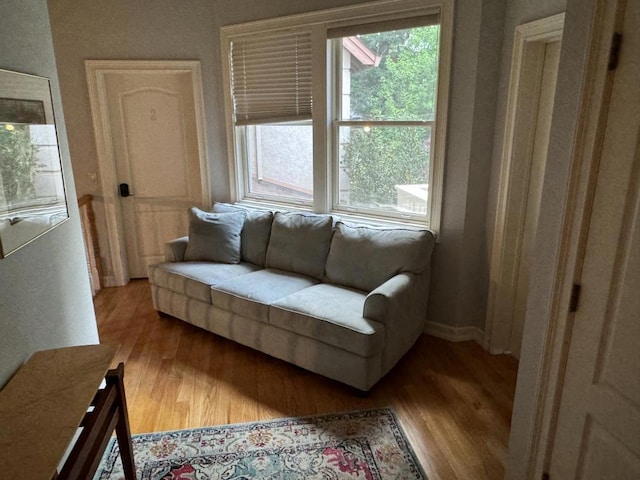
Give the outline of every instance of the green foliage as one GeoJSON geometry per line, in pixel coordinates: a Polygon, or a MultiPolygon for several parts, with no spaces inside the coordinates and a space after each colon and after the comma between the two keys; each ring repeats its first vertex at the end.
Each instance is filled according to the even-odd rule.
{"type": "Polygon", "coordinates": [[[0,126],[0,176],[6,201],[9,205],[35,198],[34,176],[38,167],[37,156],[38,147],[31,142],[30,133],[28,125],[19,125],[8,124],[0,126]]]}
{"type": "MultiPolygon", "coordinates": [[[[364,44],[382,58],[379,66],[352,73],[350,95],[352,118],[367,120],[432,120],[435,112],[438,60],[439,27],[427,27],[365,35],[358,37],[364,44]]],[[[379,127],[367,132],[352,128],[350,137],[343,143],[344,155],[341,162],[350,179],[350,203],[354,205],[381,204],[394,204],[396,196],[394,185],[399,184],[423,184],[428,182],[430,139],[425,129],[412,127],[379,127]]]]}
{"type": "Polygon", "coordinates": [[[351,78],[351,110],[354,117],[375,120],[429,120],[435,111],[435,100],[438,60],[438,50],[439,30],[437,26],[403,30],[364,35],[358,38],[382,59],[379,66],[354,73],[351,78]]]}
{"type": "Polygon", "coordinates": [[[382,32],[360,36],[359,39],[374,53],[382,58],[378,67],[367,68],[357,72],[352,72],[350,99],[351,114],[353,118],[368,119],[383,119],[384,105],[385,96],[380,94],[380,87],[387,77],[388,71],[387,67],[389,60],[398,56],[398,48],[406,43],[410,34],[410,30],[400,30],[398,31],[382,32]]]}
{"type": "Polygon", "coordinates": [[[419,184],[426,183],[428,168],[428,149],[425,145],[426,128],[372,128],[369,132],[359,129],[352,129],[349,141],[344,144],[344,164],[350,177],[350,201],[352,205],[368,206],[375,205],[383,207],[395,203],[396,193],[395,184],[419,184]]]}

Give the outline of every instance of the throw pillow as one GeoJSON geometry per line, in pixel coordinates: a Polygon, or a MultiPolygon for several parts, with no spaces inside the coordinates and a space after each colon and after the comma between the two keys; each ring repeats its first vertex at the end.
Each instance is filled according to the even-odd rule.
{"type": "Polygon", "coordinates": [[[351,226],[338,221],[326,263],[326,279],[332,283],[369,292],[397,274],[403,272],[421,273],[428,267],[435,239],[432,233],[426,230],[391,228],[380,228],[364,226],[351,226]]]}
{"type": "Polygon", "coordinates": [[[213,261],[222,263],[235,264],[240,263],[241,233],[243,227],[245,214],[241,212],[225,213],[213,213],[205,212],[193,206],[189,211],[189,239],[185,253],[185,261],[213,261]]]}
{"type": "Polygon", "coordinates": [[[321,215],[294,213],[284,213],[276,212],[273,222],[269,244],[267,252],[266,267],[275,268],[313,277],[318,279],[322,279],[332,233],[332,217],[327,215],[321,215]]]}
{"type": "Polygon", "coordinates": [[[213,206],[213,211],[222,213],[229,212],[245,212],[246,214],[244,225],[241,235],[241,257],[243,261],[249,262],[262,267],[265,265],[267,248],[273,219],[273,212],[260,210],[223,203],[215,203],[213,206]]]}

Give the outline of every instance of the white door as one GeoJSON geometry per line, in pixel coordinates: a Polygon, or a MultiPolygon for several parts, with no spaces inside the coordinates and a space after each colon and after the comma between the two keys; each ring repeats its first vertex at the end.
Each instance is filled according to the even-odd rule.
{"type": "Polygon", "coordinates": [[[561,41],[548,42],[544,47],[543,63],[541,70],[540,89],[531,160],[528,189],[526,201],[523,232],[515,292],[513,315],[510,338],[510,353],[519,360],[522,340],[531,266],[534,260],[533,252],[541,202],[542,190],[547,154],[559,63],[561,41]]]}
{"type": "Polygon", "coordinates": [[[623,37],[619,64],[615,72],[592,208],[580,282],[582,289],[578,310],[575,315],[551,461],[550,479],[640,480],[640,147],[640,2],[628,2],[624,20],[623,37]]]}
{"type": "Polygon", "coordinates": [[[106,73],[104,77],[108,121],[118,184],[126,184],[131,194],[120,198],[128,271],[131,278],[146,277],[148,265],[162,260],[165,241],[188,234],[187,208],[193,205],[202,206],[203,192],[193,84],[190,72],[154,71],[138,71],[106,73]]]}

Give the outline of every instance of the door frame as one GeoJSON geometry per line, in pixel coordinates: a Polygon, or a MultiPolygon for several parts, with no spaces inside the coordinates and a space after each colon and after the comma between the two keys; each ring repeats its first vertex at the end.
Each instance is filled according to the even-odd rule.
{"type": "MultiPolygon", "coordinates": [[[[622,0],[590,0],[579,16],[590,23],[581,26],[587,28],[586,57],[578,66],[585,65],[581,80],[574,139],[570,139],[571,145],[566,185],[563,189],[562,218],[557,230],[559,241],[555,250],[544,252],[550,265],[552,281],[547,285],[538,288],[539,297],[546,296],[544,308],[536,309],[529,301],[524,335],[529,341],[527,352],[521,357],[506,467],[505,479],[541,479],[544,472],[548,472],[563,384],[574,314],[570,312],[573,286],[580,278],[599,163],[599,158],[614,71],[608,69],[613,35],[619,29],[622,0]],[[549,312],[531,323],[529,316],[532,310],[549,312]],[[532,328],[542,332],[532,339],[532,328]]],[[[561,61],[566,52],[564,47],[561,53],[561,61]]]]}
{"type": "Polygon", "coordinates": [[[210,205],[211,199],[205,130],[205,120],[200,61],[118,60],[85,60],[85,67],[97,154],[101,191],[105,214],[107,239],[110,253],[109,258],[113,275],[105,278],[105,286],[123,286],[129,281],[129,275],[126,254],[123,216],[118,187],[115,158],[112,146],[112,135],[109,125],[109,121],[105,74],[124,74],[134,72],[144,73],[179,74],[189,73],[191,78],[194,100],[196,131],[198,146],[203,205],[210,205]]]}
{"type": "Polygon", "coordinates": [[[516,293],[520,257],[522,253],[524,222],[527,206],[528,188],[533,155],[537,115],[531,115],[531,103],[539,100],[546,44],[562,40],[565,14],[561,13],[517,26],[515,32],[506,113],[506,120],[499,180],[498,198],[491,256],[489,293],[484,338],[484,348],[494,355],[510,352],[510,339],[516,293]],[[535,76],[530,73],[541,74],[535,76]]]}

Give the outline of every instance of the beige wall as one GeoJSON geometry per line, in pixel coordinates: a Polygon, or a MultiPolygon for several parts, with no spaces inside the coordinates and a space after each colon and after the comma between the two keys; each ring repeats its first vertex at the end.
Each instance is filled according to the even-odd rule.
{"type": "MultiPolygon", "coordinates": [[[[100,205],[100,187],[90,181],[90,174],[98,172],[95,146],[84,66],[84,59],[124,59],[197,60],[201,62],[211,189],[213,200],[228,201],[229,194],[227,157],[221,70],[219,31],[220,26],[354,3],[359,1],[320,0],[296,1],[191,0],[185,3],[172,0],[156,0],[152,4],[126,0],[115,0],[83,3],[81,9],[75,0],[57,0],[49,2],[51,21],[63,99],[67,118],[69,141],[78,194],[92,193],[96,199],[96,213],[102,258],[109,255],[104,224],[104,213],[100,205]]],[[[109,262],[103,262],[109,276],[109,262]]]]}
{"type": "Polygon", "coordinates": [[[70,199],[70,220],[0,261],[0,389],[19,367],[34,351],[65,346],[98,343],[98,337],[86,266],[77,206],[74,201],[76,197],[61,104],[46,0],[2,0],[0,8],[0,68],[49,77],[52,82],[53,101],[58,130],[58,136],[68,198],[70,199]]]}
{"type": "Polygon", "coordinates": [[[484,241],[484,227],[492,150],[495,111],[498,92],[499,70],[505,5],[503,1],[456,0],[454,46],[447,147],[441,240],[434,255],[429,320],[455,327],[475,326],[482,329],[484,325],[489,262],[484,241]]]}
{"type": "MultiPolygon", "coordinates": [[[[495,194],[496,151],[493,138],[501,140],[513,28],[519,23],[559,12],[564,8],[564,0],[547,1],[457,0],[455,4],[455,26],[452,77],[445,176],[443,220],[439,244],[434,254],[433,275],[429,320],[455,327],[472,326],[483,328],[488,287],[488,266],[495,194]]],[[[302,2],[281,0],[266,2],[243,0],[194,0],[187,2],[160,0],[151,5],[123,0],[85,3],[81,9],[73,0],[50,1],[51,23],[65,109],[67,113],[69,140],[79,194],[91,193],[99,197],[99,186],[90,182],[90,174],[98,171],[83,62],[87,59],[192,59],[201,60],[204,89],[208,152],[211,176],[211,187],[214,200],[227,200],[229,195],[220,64],[219,26],[363,2],[359,0],[313,0],[302,2]]],[[[103,253],[108,254],[99,205],[97,211],[103,253]]]]}
{"type": "MultiPolygon", "coordinates": [[[[70,146],[79,194],[90,193],[99,196],[99,187],[90,182],[90,173],[98,171],[83,62],[87,59],[192,59],[201,60],[203,79],[212,193],[214,200],[227,200],[229,194],[220,64],[219,26],[325,8],[361,3],[357,0],[313,0],[302,2],[280,0],[267,2],[243,0],[194,0],[187,2],[160,0],[151,5],[125,0],[85,3],[80,9],[74,0],[56,0],[50,2],[52,28],[68,126],[70,146]]],[[[448,147],[445,176],[445,199],[440,243],[434,255],[433,287],[430,320],[454,326],[481,325],[484,319],[487,273],[486,249],[484,243],[484,227],[492,148],[493,132],[502,36],[503,0],[458,0],[455,7],[456,25],[454,45],[448,147]]],[[[103,228],[100,224],[102,252],[107,252],[103,228]]]]}

